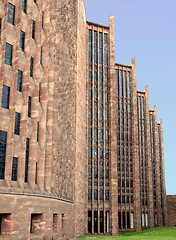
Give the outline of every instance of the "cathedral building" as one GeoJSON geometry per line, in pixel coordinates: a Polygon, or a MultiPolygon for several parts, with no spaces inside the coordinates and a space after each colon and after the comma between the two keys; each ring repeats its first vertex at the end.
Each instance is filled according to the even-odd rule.
{"type": "Polygon", "coordinates": [[[114,21],[113,15],[109,19],[109,27],[86,21],[85,9],[83,0],[0,0],[0,240],[31,240],[35,239],[39,240],[72,239],[77,236],[89,233],[119,235],[121,231],[139,231],[143,228],[152,228],[158,226],[176,225],[175,218],[176,208],[172,208],[176,202],[176,198],[172,196],[166,196],[162,120],[157,121],[156,105],[150,111],[149,106],[148,85],[142,93],[136,90],[136,76],[135,57],[131,61],[131,65],[127,66],[115,62],[114,21]]]}

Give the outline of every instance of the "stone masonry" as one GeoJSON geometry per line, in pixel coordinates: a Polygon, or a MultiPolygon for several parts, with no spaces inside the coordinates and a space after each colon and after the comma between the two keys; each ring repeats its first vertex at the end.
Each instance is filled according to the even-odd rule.
{"type": "Polygon", "coordinates": [[[131,66],[115,63],[114,15],[109,17],[109,27],[86,21],[84,0],[0,0],[0,240],[46,240],[73,239],[79,235],[90,233],[118,235],[122,231],[139,231],[143,228],[152,228],[156,226],[176,226],[176,196],[166,196],[164,159],[163,130],[162,120],[157,121],[156,105],[150,111],[149,106],[148,85],[142,93],[136,90],[136,66],[135,57],[131,61],[131,66]]]}

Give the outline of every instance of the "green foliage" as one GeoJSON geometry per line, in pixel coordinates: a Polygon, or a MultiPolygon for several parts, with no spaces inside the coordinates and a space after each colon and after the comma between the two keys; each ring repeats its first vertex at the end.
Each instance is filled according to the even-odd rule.
{"type": "Polygon", "coordinates": [[[79,236],[78,239],[97,240],[95,239],[110,240],[132,240],[175,240],[176,238],[176,228],[170,227],[156,227],[158,228],[148,229],[144,229],[140,232],[127,232],[121,233],[121,236],[111,236],[93,235],[89,235],[79,236]]]}

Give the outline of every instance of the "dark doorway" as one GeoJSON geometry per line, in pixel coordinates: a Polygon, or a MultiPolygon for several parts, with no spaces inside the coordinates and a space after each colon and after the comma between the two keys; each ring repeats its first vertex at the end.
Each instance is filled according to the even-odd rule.
{"type": "Polygon", "coordinates": [[[94,233],[98,233],[98,211],[94,211],[94,233]]]}
{"type": "Polygon", "coordinates": [[[104,233],[104,212],[102,211],[100,211],[100,233],[104,233]]]}
{"type": "Polygon", "coordinates": [[[121,228],[121,212],[118,212],[118,224],[120,230],[121,228]]]}
{"type": "Polygon", "coordinates": [[[125,221],[126,223],[125,218],[125,212],[122,213],[123,218],[122,216],[123,220],[123,229],[127,228],[125,226],[125,221]]]}
{"type": "Polygon", "coordinates": [[[127,229],[131,228],[130,227],[130,216],[128,211],[127,213],[127,229]]]}
{"type": "Polygon", "coordinates": [[[88,211],[88,233],[92,233],[92,211],[88,211]]]}

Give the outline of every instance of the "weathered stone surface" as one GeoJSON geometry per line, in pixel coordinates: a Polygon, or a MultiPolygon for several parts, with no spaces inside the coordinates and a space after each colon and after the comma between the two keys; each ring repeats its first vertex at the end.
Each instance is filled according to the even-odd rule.
{"type": "Polygon", "coordinates": [[[176,195],[167,195],[167,210],[168,222],[168,226],[171,226],[176,227],[176,195]]]}

